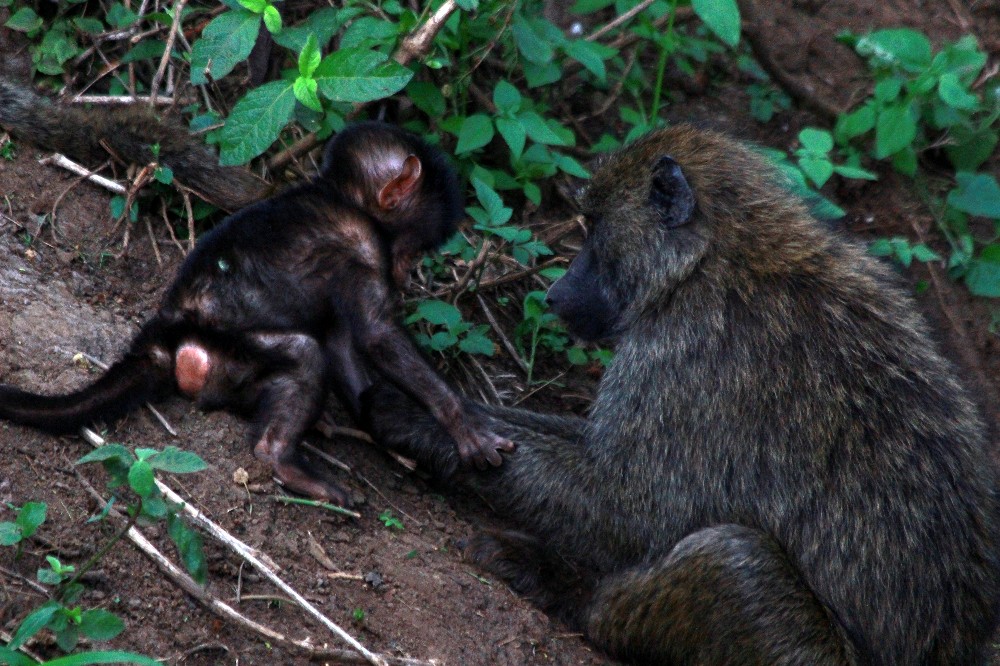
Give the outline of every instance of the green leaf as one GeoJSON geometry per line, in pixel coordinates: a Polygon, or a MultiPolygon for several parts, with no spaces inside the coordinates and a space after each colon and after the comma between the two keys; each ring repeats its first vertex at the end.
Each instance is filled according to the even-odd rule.
{"type": "Polygon", "coordinates": [[[398,34],[399,27],[393,22],[372,16],[362,16],[350,24],[340,37],[340,49],[365,49],[375,46],[384,46],[394,41],[398,34]]]}
{"type": "Polygon", "coordinates": [[[1000,298],[1000,245],[995,244],[985,247],[979,257],[970,262],[969,268],[964,277],[966,283],[971,293],[978,296],[1000,298]]]}
{"type": "Polygon", "coordinates": [[[11,546],[19,543],[22,539],[22,535],[21,528],[13,522],[0,522],[0,545],[5,546],[11,546]]]}
{"type": "Polygon", "coordinates": [[[23,539],[29,537],[35,533],[40,525],[44,522],[47,512],[47,504],[39,502],[26,502],[19,511],[17,516],[14,522],[21,528],[21,532],[23,539]]]}
{"type": "Polygon", "coordinates": [[[15,649],[19,648],[29,639],[48,624],[55,614],[62,606],[54,601],[48,601],[28,615],[20,624],[7,646],[11,649],[15,649]]]}
{"type": "Polygon", "coordinates": [[[121,651],[96,651],[66,656],[46,661],[44,666],[86,666],[100,664],[129,664],[137,666],[162,666],[162,662],[140,654],[121,651]]]}
{"type": "Polygon", "coordinates": [[[827,131],[814,128],[805,128],[798,135],[799,140],[803,147],[810,151],[824,154],[829,152],[833,147],[833,140],[831,134],[827,131]]]}
{"type": "Polygon", "coordinates": [[[393,94],[404,88],[413,76],[413,72],[391,60],[384,54],[364,48],[357,49],[341,49],[325,58],[313,74],[317,81],[319,92],[328,99],[335,102],[367,102],[383,98],[393,94]]]}
{"type": "Polygon", "coordinates": [[[991,156],[998,143],[997,131],[988,127],[976,130],[967,127],[963,125],[957,125],[951,129],[951,137],[954,144],[945,146],[945,151],[956,171],[974,171],[991,156]]]}
{"type": "Polygon", "coordinates": [[[938,91],[940,97],[945,103],[954,108],[965,110],[976,110],[979,106],[979,101],[977,97],[966,89],[954,73],[947,73],[940,76],[938,91]]]}
{"type": "Polygon", "coordinates": [[[925,244],[921,243],[912,247],[913,253],[913,257],[919,261],[926,263],[932,261],[941,261],[941,256],[925,244]]]}
{"type": "Polygon", "coordinates": [[[207,574],[207,564],[204,556],[203,543],[200,534],[191,528],[177,514],[170,514],[167,519],[169,535],[176,545],[180,556],[188,573],[200,584],[204,584],[207,574]]]}
{"type": "Polygon", "coordinates": [[[845,165],[837,165],[833,167],[835,172],[845,178],[871,180],[873,181],[878,179],[876,174],[860,167],[845,165]]]}
{"type": "Polygon", "coordinates": [[[451,329],[460,323],[462,319],[461,313],[454,305],[441,300],[429,300],[419,303],[416,310],[416,314],[423,320],[433,325],[439,325],[451,329]]]}
{"type": "Polygon", "coordinates": [[[39,582],[46,585],[57,585],[63,580],[64,576],[50,569],[43,569],[39,568],[36,573],[36,577],[39,582]]]}
{"type": "Polygon", "coordinates": [[[113,27],[121,29],[129,26],[138,20],[138,15],[132,10],[127,8],[120,2],[113,2],[108,10],[106,17],[107,22],[113,27]]]}
{"type": "Polygon", "coordinates": [[[299,25],[283,27],[280,33],[273,35],[274,41],[280,45],[296,53],[301,52],[310,36],[314,37],[319,45],[326,45],[343,25],[348,21],[356,17],[362,10],[357,7],[338,9],[331,7],[324,7],[310,13],[299,25]]]}
{"type": "Polygon", "coordinates": [[[472,12],[478,9],[479,0],[456,0],[456,5],[461,9],[468,12],[472,12]]]}
{"type": "Polygon", "coordinates": [[[72,22],[75,27],[84,32],[95,35],[103,32],[105,28],[103,23],[98,19],[86,17],[81,17],[79,18],[74,18],[72,22]]]}
{"type": "Polygon", "coordinates": [[[566,145],[562,138],[552,130],[541,116],[532,111],[525,111],[517,115],[528,136],[535,142],[547,145],[566,145]]]}
{"type": "Polygon", "coordinates": [[[524,18],[519,15],[514,20],[511,32],[518,50],[526,60],[540,65],[548,63],[554,59],[554,50],[551,44],[524,18]]]}
{"type": "Polygon", "coordinates": [[[575,40],[567,43],[564,49],[568,55],[579,62],[601,82],[606,80],[606,67],[604,61],[617,54],[617,50],[598,43],[584,40],[575,40]]]}
{"type": "MultiPolygon", "coordinates": [[[[0,664],[5,664],[9,666],[37,666],[37,662],[20,653],[10,649],[0,644],[0,664]]],[[[47,662],[50,664],[53,662],[47,662]]]]}
{"type": "Polygon", "coordinates": [[[829,160],[824,157],[817,157],[809,155],[805,155],[799,158],[799,165],[802,170],[817,187],[821,189],[833,173],[834,169],[829,160]]]}
{"type": "Polygon", "coordinates": [[[207,83],[208,79],[205,73],[207,69],[213,79],[218,80],[231,72],[234,67],[248,57],[256,41],[261,20],[258,14],[242,9],[223,13],[211,21],[205,28],[200,39],[195,42],[192,49],[191,64],[191,83],[197,85],[207,83]]]}
{"type": "Polygon", "coordinates": [[[294,81],[293,90],[296,99],[306,107],[318,112],[323,110],[322,104],[317,94],[318,83],[315,79],[300,76],[294,81]]]}
{"type": "Polygon", "coordinates": [[[225,165],[236,165],[243,164],[264,152],[276,139],[289,120],[295,107],[295,97],[292,84],[286,81],[273,81],[248,92],[234,107],[220,134],[220,164],[225,165]]]}
{"type": "Polygon", "coordinates": [[[171,473],[191,473],[201,471],[207,468],[207,464],[196,454],[192,452],[181,450],[173,446],[169,446],[161,452],[148,460],[152,468],[171,473]]]}
{"type": "Polygon", "coordinates": [[[117,459],[124,464],[130,465],[135,459],[130,451],[122,445],[113,443],[104,445],[85,455],[76,461],[76,465],[95,462],[101,462],[113,459],[117,459]]]}
{"type": "Polygon", "coordinates": [[[441,331],[434,334],[430,337],[429,345],[432,350],[440,352],[450,348],[458,342],[457,336],[447,331],[441,331]]]}
{"type": "Polygon", "coordinates": [[[249,10],[257,14],[261,14],[267,5],[266,0],[238,0],[239,4],[249,10]]]}
{"type": "Polygon", "coordinates": [[[516,87],[505,80],[500,80],[496,85],[494,89],[493,100],[497,110],[503,114],[512,114],[520,108],[521,102],[521,96],[516,87]]]}
{"type": "Polygon", "coordinates": [[[121,633],[125,627],[124,623],[117,615],[102,609],[85,610],[81,617],[80,630],[83,635],[95,641],[105,641],[113,639],[121,633]]]}
{"type": "Polygon", "coordinates": [[[130,487],[141,497],[145,497],[150,495],[155,487],[153,471],[149,463],[145,461],[136,461],[129,470],[128,479],[130,487]]]}
{"type": "Polygon", "coordinates": [[[154,179],[161,183],[168,185],[173,182],[173,172],[171,168],[162,164],[154,170],[154,179]]]}
{"type": "Polygon", "coordinates": [[[738,7],[735,0],[692,0],[691,4],[694,11],[709,28],[714,33],[725,43],[731,47],[735,47],[739,43],[740,31],[740,16],[738,7]]]}
{"type": "Polygon", "coordinates": [[[495,345],[483,332],[479,331],[478,326],[476,331],[471,332],[462,339],[459,343],[459,348],[463,353],[484,355],[490,357],[494,356],[495,350],[495,345]]]}
{"type": "Polygon", "coordinates": [[[930,65],[932,49],[928,38],[915,30],[907,29],[890,29],[876,31],[860,38],[855,47],[860,55],[871,58],[880,64],[900,67],[914,73],[919,72],[930,65]]]}
{"type": "Polygon", "coordinates": [[[508,118],[500,117],[496,119],[496,128],[509,146],[514,161],[519,160],[526,142],[526,133],[520,121],[508,118]]]}
{"type": "Polygon", "coordinates": [[[876,127],[876,145],[875,158],[884,159],[910,145],[916,137],[917,126],[911,111],[911,105],[907,103],[895,103],[883,109],[878,116],[876,127]]]}
{"type": "Polygon", "coordinates": [[[42,27],[43,23],[42,19],[29,7],[22,7],[12,15],[4,25],[7,27],[20,32],[32,32],[42,27]]]}
{"type": "Polygon", "coordinates": [[[437,118],[443,116],[446,111],[446,101],[439,87],[430,82],[414,80],[411,80],[406,89],[407,96],[419,109],[432,118],[437,118]]]}
{"type": "Polygon", "coordinates": [[[489,117],[483,114],[475,114],[465,119],[459,132],[457,145],[455,150],[456,154],[466,153],[484,146],[490,142],[494,136],[493,124],[489,117]]]}
{"type": "Polygon", "coordinates": [[[506,223],[510,218],[512,214],[512,209],[504,206],[503,201],[499,194],[491,187],[477,178],[472,178],[472,183],[478,199],[487,213],[490,225],[497,225],[506,223]]]}
{"type": "Polygon", "coordinates": [[[277,8],[269,4],[263,11],[262,16],[265,26],[269,32],[273,34],[278,33],[282,30],[282,18],[277,8]]]}
{"type": "Polygon", "coordinates": [[[1000,219],[1000,186],[993,175],[982,173],[975,174],[967,172],[960,172],[956,174],[957,187],[948,194],[947,204],[956,209],[972,215],[1000,219]]]}
{"type": "Polygon", "coordinates": [[[319,65],[322,59],[315,36],[310,34],[299,56],[298,63],[299,72],[302,77],[312,77],[319,65]]]}
{"type": "Polygon", "coordinates": [[[891,77],[877,82],[874,87],[873,94],[875,98],[878,102],[887,103],[896,100],[899,96],[902,90],[902,80],[896,77],[891,77]]]}
{"type": "Polygon", "coordinates": [[[590,172],[574,158],[570,156],[557,153],[554,156],[556,164],[560,170],[572,176],[580,178],[590,178],[590,172]]]}

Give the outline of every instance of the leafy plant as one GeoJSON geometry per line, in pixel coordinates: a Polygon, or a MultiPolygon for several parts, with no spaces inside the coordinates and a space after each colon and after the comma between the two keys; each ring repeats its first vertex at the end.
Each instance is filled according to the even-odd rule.
{"type": "Polygon", "coordinates": [[[841,37],[866,59],[875,79],[872,96],[839,118],[833,133],[839,144],[867,143],[873,158],[890,161],[896,170],[912,178],[926,199],[951,250],[947,263],[951,277],[963,280],[973,295],[1000,297],[1000,202],[1000,187],[994,174],[977,171],[996,149],[1000,127],[1000,82],[994,76],[979,82],[987,57],[972,36],[964,37],[934,53],[927,36],[910,29],[879,30],[863,36],[846,34],[841,37]],[[951,183],[935,184],[920,168],[920,157],[940,154],[954,169],[951,183]],[[970,217],[990,220],[990,231],[977,233],[970,217]]]}
{"type": "MultiPolygon", "coordinates": [[[[84,609],[75,604],[85,589],[78,581],[75,566],[62,563],[58,558],[50,555],[45,557],[48,567],[38,568],[36,578],[41,584],[55,587],[54,597],[32,610],[20,623],[8,643],[0,646],[0,663],[16,666],[33,665],[37,662],[16,651],[30,639],[44,629],[51,631],[59,648],[68,653],[75,650],[81,636],[96,642],[111,640],[124,630],[124,622],[111,612],[98,608],[84,609]]],[[[29,502],[19,509],[13,522],[0,523],[0,545],[9,546],[17,545],[19,555],[23,541],[33,535],[46,519],[47,504],[39,502],[29,502]]],[[[117,651],[106,652],[90,651],[45,662],[53,665],[88,664],[123,662],[155,665],[160,663],[142,655],[117,651]]],[[[93,558],[85,569],[97,561],[93,558]]]]}
{"type": "Polygon", "coordinates": [[[417,343],[426,349],[438,352],[455,351],[492,356],[495,350],[495,345],[487,335],[489,325],[474,325],[464,320],[459,309],[452,304],[439,300],[425,300],[416,305],[415,312],[405,319],[407,325],[422,323],[427,327],[428,333],[418,329],[414,334],[417,343]]]}
{"type": "Polygon", "coordinates": [[[394,516],[391,510],[387,509],[380,513],[378,517],[381,522],[388,528],[402,531],[404,528],[402,521],[398,518],[394,516]]]}
{"type": "Polygon", "coordinates": [[[207,467],[203,460],[195,454],[170,446],[161,451],[149,448],[136,448],[135,455],[121,444],[108,444],[98,448],[79,459],[76,464],[100,462],[110,477],[108,484],[113,491],[128,487],[138,498],[138,502],[131,510],[133,519],[166,520],[169,535],[177,548],[179,555],[187,570],[196,581],[204,582],[207,570],[200,535],[188,526],[178,515],[178,507],[166,501],[155,482],[155,470],[177,474],[197,472],[207,467]]]}

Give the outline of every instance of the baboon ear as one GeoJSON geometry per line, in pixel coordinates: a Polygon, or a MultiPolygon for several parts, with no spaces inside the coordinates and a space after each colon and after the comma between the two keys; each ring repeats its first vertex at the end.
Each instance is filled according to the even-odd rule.
{"type": "Polygon", "coordinates": [[[404,161],[399,173],[385,184],[378,192],[378,206],[384,210],[393,210],[399,206],[402,201],[411,197],[416,190],[420,182],[422,173],[422,165],[417,155],[409,155],[404,161]]]}
{"type": "Polygon", "coordinates": [[[673,228],[686,224],[691,220],[695,206],[695,197],[680,167],[672,157],[666,155],[659,158],[653,169],[650,193],[650,205],[660,213],[662,222],[669,228],[673,228]]]}

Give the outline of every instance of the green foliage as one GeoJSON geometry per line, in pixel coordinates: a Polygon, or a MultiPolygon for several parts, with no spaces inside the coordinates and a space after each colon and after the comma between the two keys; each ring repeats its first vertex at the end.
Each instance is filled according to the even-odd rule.
{"type": "Polygon", "coordinates": [[[425,325],[424,330],[418,330],[415,334],[416,342],[424,348],[435,352],[454,351],[491,356],[495,353],[495,345],[486,334],[490,328],[486,325],[475,326],[464,320],[460,311],[456,306],[445,301],[437,300],[425,300],[416,305],[415,312],[405,319],[406,324],[411,325],[420,322],[425,325]]]}
{"type": "Polygon", "coordinates": [[[988,79],[977,84],[988,58],[972,36],[964,37],[935,53],[927,36],[910,29],[880,30],[860,37],[846,34],[841,37],[867,60],[875,80],[872,96],[839,118],[833,133],[840,145],[867,144],[873,158],[890,161],[895,170],[912,177],[925,196],[952,251],[947,263],[952,277],[963,280],[974,295],[1000,297],[996,239],[1000,236],[1000,187],[994,174],[977,171],[995,150],[1000,134],[1000,83],[988,79]],[[921,168],[921,156],[942,153],[953,169],[949,183],[933,183],[921,168]],[[991,230],[977,234],[970,218],[989,219],[991,230]]]}
{"type": "MultiPolygon", "coordinates": [[[[0,664],[24,664],[35,665],[35,661],[16,651],[42,630],[51,631],[59,648],[65,652],[74,652],[81,637],[97,642],[112,640],[125,629],[124,622],[111,612],[99,608],[84,609],[75,604],[84,589],[77,581],[76,566],[62,563],[56,556],[48,555],[44,558],[49,566],[37,569],[36,579],[42,584],[55,587],[54,597],[38,606],[22,619],[6,645],[0,645],[0,664]]],[[[14,522],[0,523],[0,544],[20,546],[22,541],[32,536],[45,520],[47,509],[46,503],[29,502],[19,509],[14,522]]],[[[48,665],[116,663],[159,664],[155,660],[136,654],[115,651],[111,652],[83,652],[47,661],[48,665]]]]}
{"type": "Polygon", "coordinates": [[[17,149],[16,144],[10,140],[5,140],[0,146],[0,158],[11,161],[15,158],[17,149]]]}
{"type": "Polygon", "coordinates": [[[101,463],[109,477],[108,486],[114,490],[129,488],[138,498],[138,503],[132,510],[134,516],[148,520],[166,520],[168,531],[188,572],[197,582],[205,582],[207,567],[202,548],[201,536],[187,525],[178,515],[179,507],[166,501],[155,483],[155,471],[179,474],[201,471],[207,467],[203,460],[194,453],[183,451],[171,446],[161,451],[148,448],[136,448],[134,454],[121,444],[108,444],[98,448],[79,459],[76,464],[101,463]]]}
{"type": "Polygon", "coordinates": [[[0,522],[0,546],[20,545],[23,540],[33,535],[46,518],[47,508],[46,503],[29,502],[18,508],[11,506],[16,512],[16,516],[14,522],[0,522]]]}
{"type": "Polygon", "coordinates": [[[404,526],[401,520],[393,515],[392,510],[387,509],[380,513],[378,517],[381,522],[388,528],[402,531],[404,530],[404,526]]]}

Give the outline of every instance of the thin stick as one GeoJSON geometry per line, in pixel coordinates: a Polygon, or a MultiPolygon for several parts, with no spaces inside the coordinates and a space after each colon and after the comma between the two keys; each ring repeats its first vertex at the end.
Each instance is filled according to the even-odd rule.
{"type": "MultiPolygon", "coordinates": [[[[141,95],[131,96],[97,95],[78,95],[68,100],[72,103],[87,104],[107,106],[130,105],[140,104],[168,106],[174,104],[174,100],[166,97],[154,99],[150,96],[145,96],[141,95]]],[[[177,101],[182,104],[194,101],[190,98],[177,101]]]]}
{"type": "Polygon", "coordinates": [[[457,7],[455,0],[446,0],[430,18],[416,30],[406,37],[393,55],[393,59],[401,65],[405,65],[411,61],[426,54],[429,50],[434,38],[457,7]]]}
{"type": "Polygon", "coordinates": [[[176,0],[174,7],[174,14],[170,30],[167,39],[164,52],[150,87],[150,104],[155,105],[157,101],[159,87],[168,64],[179,27],[182,10],[188,0],[176,0]]]}
{"type": "MultiPolygon", "coordinates": [[[[275,573],[275,569],[280,568],[269,557],[237,539],[190,504],[186,502],[170,488],[157,479],[154,479],[156,486],[169,500],[182,506],[182,510],[190,516],[192,520],[246,560],[277,587],[293,599],[310,615],[337,636],[367,658],[369,662],[378,666],[388,666],[384,658],[371,652],[353,637],[322,613],[318,609],[275,573]]],[[[96,446],[104,445],[104,440],[87,428],[82,428],[82,435],[87,441],[96,446]]]]}
{"type": "Polygon", "coordinates": [[[592,33],[585,38],[586,41],[595,41],[604,35],[630,20],[650,6],[656,0],[644,0],[642,2],[592,33]]]}
{"type": "Polygon", "coordinates": [[[499,324],[490,310],[482,296],[477,293],[476,297],[482,309],[494,331],[496,332],[501,342],[511,357],[518,365],[525,374],[529,374],[529,369],[526,363],[520,356],[508,338],[507,338],[499,324]]]}
{"type": "Polygon", "coordinates": [[[94,172],[80,165],[59,153],[54,154],[40,160],[39,163],[45,165],[52,165],[60,167],[78,175],[116,194],[125,195],[129,192],[126,187],[119,183],[95,174],[94,172]]]}

